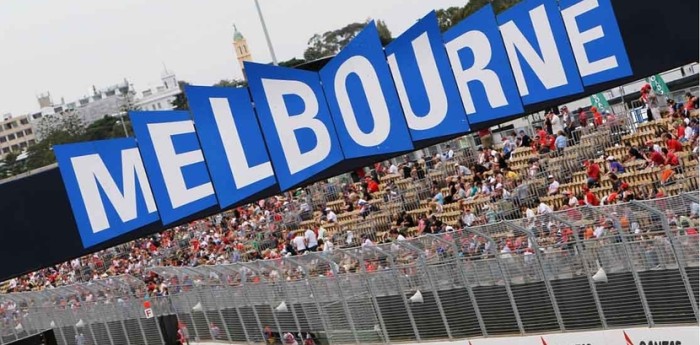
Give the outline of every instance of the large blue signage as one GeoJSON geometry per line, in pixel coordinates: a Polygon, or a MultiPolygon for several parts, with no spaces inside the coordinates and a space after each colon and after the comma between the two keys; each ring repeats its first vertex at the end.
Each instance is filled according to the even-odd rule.
{"type": "Polygon", "coordinates": [[[55,146],[56,156],[84,247],[90,247],[152,223],[174,224],[201,211],[217,208],[225,209],[306,183],[341,165],[347,171],[358,168],[351,163],[410,151],[422,141],[464,134],[482,123],[491,123],[522,114],[523,106],[583,92],[583,87],[603,83],[633,75],[610,0],[525,0],[497,16],[488,5],[441,34],[435,13],[430,13],[384,48],[373,21],[318,73],[247,62],[248,88],[189,87],[185,90],[191,111],[130,112],[136,138],[55,146]]]}

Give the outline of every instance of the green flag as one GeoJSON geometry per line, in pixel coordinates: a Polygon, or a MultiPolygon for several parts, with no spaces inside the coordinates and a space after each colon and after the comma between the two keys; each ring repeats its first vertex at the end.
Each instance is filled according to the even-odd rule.
{"type": "Polygon", "coordinates": [[[656,75],[646,78],[646,80],[651,86],[654,91],[657,95],[670,96],[670,92],[669,89],[661,76],[662,75],[657,74],[656,75]]]}
{"type": "Polygon", "coordinates": [[[610,107],[605,97],[602,93],[596,93],[598,94],[591,95],[590,98],[591,105],[594,106],[601,111],[605,109],[609,109],[610,107]]]}

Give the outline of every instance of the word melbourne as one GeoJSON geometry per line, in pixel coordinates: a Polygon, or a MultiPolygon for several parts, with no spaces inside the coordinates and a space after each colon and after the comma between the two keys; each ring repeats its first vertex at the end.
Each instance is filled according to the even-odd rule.
{"type": "Polygon", "coordinates": [[[610,0],[526,0],[496,16],[488,5],[441,34],[435,12],[431,12],[384,48],[374,22],[370,23],[338,54],[317,72],[253,63],[245,63],[248,88],[186,87],[185,92],[191,111],[137,111],[129,113],[136,137],[56,146],[54,150],[81,237],[86,248],[158,221],[166,226],[265,197],[326,177],[330,171],[347,171],[367,163],[414,150],[419,144],[468,133],[480,123],[523,114],[523,106],[583,92],[584,87],[633,75],[610,0]]]}

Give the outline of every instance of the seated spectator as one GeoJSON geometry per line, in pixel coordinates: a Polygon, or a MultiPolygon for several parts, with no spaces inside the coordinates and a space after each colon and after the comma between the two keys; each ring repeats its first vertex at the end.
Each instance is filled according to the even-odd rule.
{"type": "Polygon", "coordinates": [[[560,185],[558,181],[556,181],[553,175],[549,175],[548,178],[549,184],[547,192],[547,195],[554,195],[558,193],[560,185]]]}
{"type": "Polygon", "coordinates": [[[610,172],[612,173],[619,174],[625,173],[625,167],[619,162],[618,162],[614,156],[608,156],[606,160],[608,161],[609,167],[608,167],[610,172]]]}
{"type": "Polygon", "coordinates": [[[666,148],[662,148],[662,153],[665,159],[665,164],[675,167],[679,166],[680,164],[678,157],[674,152],[669,150],[666,148]]]}
{"type": "Polygon", "coordinates": [[[583,190],[585,194],[584,199],[585,204],[587,205],[594,206],[598,206],[600,205],[600,201],[598,197],[592,192],[588,186],[583,186],[583,190]]]}
{"type": "Polygon", "coordinates": [[[587,160],[583,162],[586,169],[586,173],[588,177],[587,184],[588,188],[598,185],[601,177],[601,171],[599,166],[597,163],[587,160]]]}
{"type": "Polygon", "coordinates": [[[663,165],[663,169],[659,174],[659,181],[662,186],[666,186],[675,183],[674,179],[675,173],[674,169],[673,168],[670,164],[665,164],[667,165],[663,165]]]}
{"type": "Polygon", "coordinates": [[[568,139],[563,131],[559,131],[555,140],[555,145],[556,149],[560,154],[567,147],[568,143],[568,139]]]}

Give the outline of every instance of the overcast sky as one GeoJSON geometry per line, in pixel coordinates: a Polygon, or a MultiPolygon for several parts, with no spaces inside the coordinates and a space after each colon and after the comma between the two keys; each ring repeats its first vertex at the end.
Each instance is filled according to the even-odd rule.
{"type": "MultiPolygon", "coordinates": [[[[94,85],[100,88],[115,84],[127,78],[139,91],[158,84],[163,65],[177,74],[178,79],[201,85],[210,85],[221,79],[241,78],[241,73],[232,47],[233,27],[234,22],[247,39],[255,62],[271,62],[253,0],[24,0],[2,0],[0,4],[0,114],[11,112],[16,115],[38,110],[36,94],[50,91],[55,103],[63,96],[68,103],[88,94],[94,85]]],[[[342,27],[346,24],[371,18],[385,20],[395,38],[430,10],[465,4],[466,0],[358,0],[344,1],[304,0],[260,0],[261,5],[277,57],[279,61],[302,56],[308,40],[314,34],[342,27]]]]}

